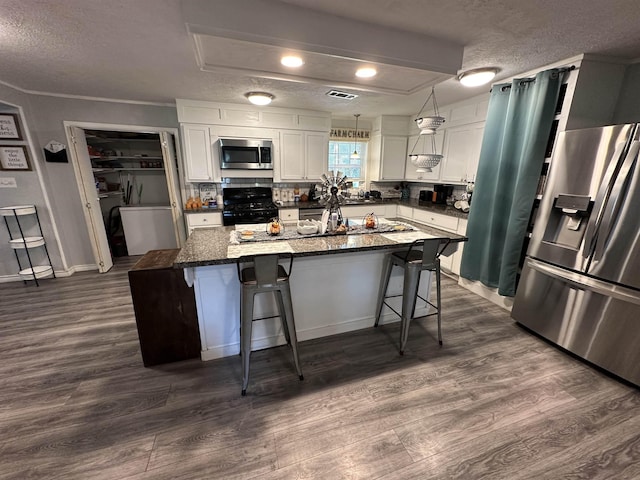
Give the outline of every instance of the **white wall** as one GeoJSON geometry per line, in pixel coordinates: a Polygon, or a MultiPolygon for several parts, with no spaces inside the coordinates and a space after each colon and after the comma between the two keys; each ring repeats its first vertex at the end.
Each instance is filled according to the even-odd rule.
{"type": "MultiPolygon", "coordinates": [[[[33,204],[37,207],[45,238],[47,239],[49,251],[52,257],[56,258],[58,266],[62,264],[60,252],[56,241],[51,214],[46,204],[44,193],[39,175],[40,162],[36,157],[36,153],[29,144],[28,149],[32,171],[0,171],[0,178],[14,178],[18,188],[0,188],[0,206],[5,206],[33,204]]],[[[29,134],[33,121],[28,102],[28,95],[10,87],[0,83],[0,110],[4,112],[19,113],[21,118],[21,129],[25,140],[29,139],[29,134]]],[[[19,269],[13,250],[8,246],[9,234],[2,220],[0,226],[0,280],[9,276],[17,276],[19,269]]],[[[34,249],[34,263],[45,264],[46,257],[42,249],[34,249]]],[[[33,218],[24,218],[29,229],[28,233],[34,233],[32,228],[33,218]]],[[[26,257],[22,256],[23,263],[21,267],[26,267],[26,257]]],[[[16,142],[17,145],[25,142],[16,142]]]]}
{"type": "MultiPolygon", "coordinates": [[[[44,234],[50,249],[53,265],[56,270],[63,270],[63,255],[69,268],[81,267],[95,263],[90,245],[79,195],[71,163],[45,163],[42,148],[52,140],[67,144],[63,122],[96,123],[119,125],[135,125],[170,128],[179,128],[175,106],[162,106],[77,99],[26,94],[0,84],[0,102],[9,103],[22,106],[24,110],[23,120],[33,139],[34,149],[31,162],[40,169],[51,206],[51,214],[58,228],[62,253],[56,243],[51,221],[43,219],[44,234]]],[[[19,181],[19,189],[8,193],[0,189],[0,205],[23,203],[36,203],[40,212],[41,204],[44,209],[44,193],[40,186],[35,172],[11,172],[19,181]]],[[[0,232],[0,277],[16,273],[15,259],[12,252],[6,252],[3,247],[5,243],[0,232]]]]}
{"type": "Polygon", "coordinates": [[[640,62],[627,67],[624,78],[614,117],[614,123],[618,124],[623,123],[631,123],[640,122],[640,96],[638,93],[638,87],[640,84],[640,62]]]}

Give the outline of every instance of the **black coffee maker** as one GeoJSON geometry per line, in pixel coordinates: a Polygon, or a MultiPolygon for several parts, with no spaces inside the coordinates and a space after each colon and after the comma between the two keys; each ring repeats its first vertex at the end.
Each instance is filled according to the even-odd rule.
{"type": "Polygon", "coordinates": [[[453,193],[453,185],[438,184],[434,185],[433,197],[432,202],[438,204],[442,204],[446,205],[447,198],[451,197],[453,193]]]}

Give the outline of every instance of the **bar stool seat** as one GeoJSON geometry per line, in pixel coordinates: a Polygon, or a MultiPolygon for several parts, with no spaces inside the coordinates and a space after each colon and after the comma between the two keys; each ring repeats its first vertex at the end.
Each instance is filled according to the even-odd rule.
{"type": "Polygon", "coordinates": [[[304,380],[300,366],[296,333],[289,281],[293,258],[292,254],[270,254],[268,255],[245,256],[239,258],[236,264],[241,288],[240,314],[241,318],[240,341],[240,352],[242,359],[243,378],[242,389],[242,395],[245,397],[249,379],[252,327],[254,321],[280,317],[284,334],[287,342],[292,347],[295,367],[300,380],[304,380]],[[278,315],[253,319],[254,301],[255,294],[264,292],[274,292],[278,307],[278,315]],[[289,257],[289,271],[278,263],[280,256],[289,257]],[[246,263],[253,263],[247,267],[241,267],[246,263]]]}
{"type": "Polygon", "coordinates": [[[432,238],[414,241],[408,250],[399,251],[388,254],[385,259],[378,297],[375,322],[374,327],[378,326],[383,306],[390,308],[401,320],[400,347],[400,354],[403,355],[407,343],[410,323],[414,316],[417,299],[419,298],[436,310],[426,316],[437,315],[438,341],[442,346],[441,317],[441,285],[440,256],[450,243],[450,239],[445,237],[432,238]],[[437,301],[435,305],[418,294],[421,272],[425,270],[432,271],[436,276],[437,301]],[[388,285],[392,270],[394,266],[402,267],[404,271],[403,293],[399,295],[386,295],[388,285]],[[387,303],[385,299],[402,296],[402,309],[400,314],[387,303]]]}

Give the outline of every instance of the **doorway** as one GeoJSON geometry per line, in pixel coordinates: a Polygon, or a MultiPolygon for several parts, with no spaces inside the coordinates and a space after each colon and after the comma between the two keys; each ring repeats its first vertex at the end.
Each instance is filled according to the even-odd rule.
{"type": "Polygon", "coordinates": [[[118,127],[111,125],[75,125],[66,125],[77,182],[84,208],[85,218],[98,270],[102,273],[106,272],[112,267],[114,257],[141,255],[152,249],[180,248],[186,240],[181,206],[179,172],[174,136],[171,132],[154,130],[138,127],[118,127]]]}

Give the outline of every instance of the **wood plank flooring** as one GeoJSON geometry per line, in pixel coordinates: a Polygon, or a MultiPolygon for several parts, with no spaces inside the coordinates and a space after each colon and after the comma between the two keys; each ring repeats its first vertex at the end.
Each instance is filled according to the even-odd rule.
{"type": "Polygon", "coordinates": [[[250,385],[246,397],[241,397],[241,369],[239,356],[207,362],[195,360],[143,368],[126,272],[137,258],[120,260],[109,274],[85,273],[42,282],[40,287],[20,283],[0,284],[0,478],[21,479],[386,479],[629,479],[640,478],[640,392],[581,363],[518,327],[503,310],[463,289],[451,279],[443,277],[444,347],[437,346],[434,317],[413,322],[405,356],[397,355],[398,325],[394,324],[300,343],[303,383],[294,374],[289,348],[281,347],[253,353],[250,385]]]}

